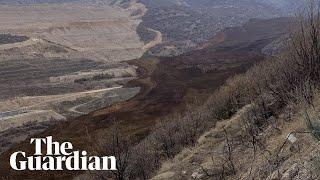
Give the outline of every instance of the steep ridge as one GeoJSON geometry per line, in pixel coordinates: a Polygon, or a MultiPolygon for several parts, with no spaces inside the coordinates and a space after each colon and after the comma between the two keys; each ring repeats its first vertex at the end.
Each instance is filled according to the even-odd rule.
{"type": "MultiPolygon", "coordinates": [[[[247,115],[252,108],[252,104],[248,104],[242,108],[231,118],[218,122],[215,127],[209,130],[200,137],[195,146],[185,149],[171,160],[165,162],[160,169],[151,180],[164,180],[169,179],[173,180],[188,179],[200,179],[204,180],[208,179],[237,179],[241,176],[241,179],[249,179],[253,178],[270,180],[275,179],[295,179],[299,180],[312,179],[316,179],[319,177],[317,164],[319,161],[319,141],[309,133],[303,116],[298,113],[289,120],[287,119],[288,115],[284,113],[279,116],[273,123],[266,127],[264,132],[261,133],[257,143],[263,143],[254,147],[245,141],[241,142],[241,138],[245,138],[245,126],[247,115]],[[226,152],[232,142],[232,160],[237,171],[237,175],[232,175],[228,169],[223,169],[225,160],[228,156],[226,152]],[[219,175],[225,173],[225,175],[219,175]]],[[[315,111],[319,111],[319,101],[315,103],[315,111]]],[[[319,99],[319,97],[314,98],[319,99]]]]}

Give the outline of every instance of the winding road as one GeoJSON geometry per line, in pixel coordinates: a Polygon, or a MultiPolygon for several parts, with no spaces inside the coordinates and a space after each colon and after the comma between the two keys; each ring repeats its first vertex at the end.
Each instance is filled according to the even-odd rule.
{"type": "Polygon", "coordinates": [[[143,50],[146,50],[151,48],[161,43],[162,43],[163,39],[162,34],[161,32],[150,28],[148,28],[148,30],[153,32],[157,34],[156,35],[155,39],[151,41],[143,46],[143,50]]]}

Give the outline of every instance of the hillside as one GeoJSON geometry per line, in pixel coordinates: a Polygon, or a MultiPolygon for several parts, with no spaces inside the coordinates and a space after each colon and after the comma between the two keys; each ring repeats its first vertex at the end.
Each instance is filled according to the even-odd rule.
{"type": "MultiPolygon", "coordinates": [[[[139,26],[140,29],[146,28],[151,28],[160,31],[163,35],[163,43],[153,48],[149,52],[149,54],[160,56],[171,56],[180,54],[192,50],[212,37],[218,32],[228,27],[240,26],[246,23],[249,19],[256,18],[273,18],[293,15],[292,12],[296,12],[297,9],[304,9],[306,2],[299,0],[285,0],[277,1],[267,0],[263,1],[253,0],[227,0],[223,1],[201,0],[178,0],[174,1],[152,0],[140,0],[149,9],[143,18],[143,22],[139,26]]],[[[140,34],[143,38],[146,34],[140,34]]]]}
{"type": "Polygon", "coordinates": [[[244,73],[231,78],[213,94],[209,100],[193,114],[187,114],[176,121],[184,121],[184,123],[174,122],[167,123],[164,130],[154,133],[154,139],[161,138],[157,142],[167,156],[168,160],[161,164],[161,168],[153,176],[152,180],[177,179],[262,179],[272,180],[279,179],[308,180],[320,178],[319,169],[319,114],[320,110],[319,99],[319,51],[320,32],[313,30],[319,28],[320,16],[310,12],[308,21],[302,19],[299,25],[291,35],[287,43],[287,47],[282,50],[281,54],[268,60],[257,64],[244,73]],[[187,140],[192,141],[191,145],[186,143],[179,135],[186,132],[185,125],[189,118],[199,123],[191,124],[189,131],[209,124],[209,127],[196,137],[187,137],[187,140]],[[170,133],[175,128],[175,133],[170,133]]]}
{"type": "MultiPolygon", "coordinates": [[[[146,57],[138,60],[128,61],[130,65],[138,66],[138,79],[129,82],[128,87],[141,87],[140,93],[130,100],[118,103],[109,107],[103,108],[67,122],[61,123],[39,134],[39,136],[44,136],[48,134],[54,134],[55,138],[62,140],[66,139],[71,140],[75,147],[83,149],[91,149],[91,145],[95,147],[97,152],[103,153],[106,151],[100,143],[105,144],[110,143],[108,132],[112,129],[119,129],[126,136],[130,137],[130,143],[138,142],[152,132],[153,127],[158,121],[175,112],[184,112],[188,104],[196,102],[194,97],[197,97],[199,101],[203,101],[211,95],[213,91],[219,87],[227,78],[239,73],[243,72],[255,63],[264,59],[265,57],[261,52],[262,48],[288,32],[290,26],[294,25],[291,18],[283,18],[280,23],[276,23],[280,19],[274,19],[274,23],[265,23],[273,20],[259,22],[257,21],[250,21],[247,26],[256,28],[243,28],[258,35],[253,39],[245,38],[233,41],[233,48],[222,48],[228,41],[222,40],[220,43],[179,56],[175,57],[160,58],[156,57],[146,57]],[[276,24],[278,31],[271,32],[268,30],[276,24]],[[99,143],[92,142],[88,136],[99,139],[99,143]],[[112,123],[114,118],[121,124],[112,123]],[[266,26],[256,26],[256,24],[265,24],[266,26]],[[101,136],[106,137],[101,140],[101,136]]],[[[2,164],[0,172],[8,176],[21,177],[22,174],[7,169],[7,164],[2,164]]],[[[0,158],[6,159],[9,154],[17,148],[28,149],[28,143],[24,142],[3,153],[0,158]]],[[[28,172],[28,174],[23,174],[24,178],[29,179],[46,176],[46,174],[28,172]]],[[[58,174],[50,173],[50,176],[61,177],[73,177],[80,174],[67,172],[58,174]]],[[[226,40],[231,36],[236,36],[237,30],[230,34],[226,33],[226,40]]],[[[8,144],[8,138],[4,138],[2,144],[8,144]]]]}
{"type": "Polygon", "coordinates": [[[319,118],[320,56],[320,13],[310,13],[308,19],[289,17],[298,9],[305,9],[306,1],[294,0],[224,0],[20,0],[0,0],[0,179],[115,179],[119,180],[134,179],[218,179],[319,179],[318,145],[320,126],[319,118]],[[89,155],[116,155],[118,171],[87,172],[83,171],[15,171],[10,167],[8,159],[13,152],[22,150],[30,154],[35,150],[30,144],[30,137],[52,136],[59,142],[72,142],[74,149],[87,150],[89,155]]]}
{"type": "MultiPolygon", "coordinates": [[[[265,127],[263,131],[256,138],[256,142],[251,140],[252,136],[247,132],[246,121],[253,105],[247,105],[241,109],[231,118],[218,122],[215,127],[209,130],[198,139],[195,146],[185,149],[171,160],[164,163],[152,180],[181,179],[237,179],[241,176],[241,179],[265,179],[269,180],[276,179],[293,179],[298,180],[319,179],[319,141],[309,131],[303,116],[299,114],[294,115],[289,121],[287,113],[281,114],[276,118],[272,116],[269,120],[271,124],[265,127]],[[230,168],[230,162],[228,158],[232,158],[231,160],[236,170],[235,175],[230,168]]],[[[319,112],[319,104],[315,101],[315,111],[311,110],[314,113],[319,112]]],[[[318,100],[319,96],[314,97],[318,100]]]]}

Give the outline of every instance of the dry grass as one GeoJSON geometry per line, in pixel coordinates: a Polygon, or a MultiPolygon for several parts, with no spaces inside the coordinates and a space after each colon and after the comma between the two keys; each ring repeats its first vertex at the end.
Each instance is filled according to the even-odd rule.
{"type": "MultiPolygon", "coordinates": [[[[319,145],[314,137],[310,133],[302,134],[294,134],[298,140],[294,143],[288,143],[282,147],[288,135],[293,132],[303,132],[309,130],[302,116],[298,113],[289,121],[285,118],[287,114],[281,114],[276,120],[276,124],[270,124],[256,137],[257,141],[255,152],[249,137],[247,135],[245,123],[247,113],[252,109],[252,105],[248,105],[243,108],[234,115],[231,119],[218,122],[214,128],[212,128],[200,137],[195,147],[186,148],[172,159],[163,163],[153,180],[167,179],[170,174],[170,179],[193,179],[191,175],[196,173],[201,175],[202,179],[219,179],[223,178],[232,179],[248,179],[252,178],[265,179],[269,179],[279,170],[279,177],[282,178],[291,166],[296,163],[300,166],[311,166],[312,161],[310,159],[317,156],[319,145]],[[233,175],[229,174],[225,166],[226,158],[225,152],[227,145],[223,130],[227,131],[229,138],[232,142],[233,154],[233,161],[237,174],[233,175]],[[279,154],[279,147],[283,148],[279,154]],[[278,127],[275,130],[274,126],[278,127]]],[[[311,167],[299,168],[300,173],[301,173],[311,167]]],[[[316,109],[319,110],[320,106],[317,104],[316,109]]]]}

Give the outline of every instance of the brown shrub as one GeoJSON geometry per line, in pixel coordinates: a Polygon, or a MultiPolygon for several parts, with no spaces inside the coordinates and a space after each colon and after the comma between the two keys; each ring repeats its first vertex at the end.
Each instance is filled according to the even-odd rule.
{"type": "Polygon", "coordinates": [[[227,80],[225,84],[226,85],[221,86],[217,91],[213,93],[212,97],[210,97],[206,104],[207,107],[210,111],[210,116],[215,119],[219,119],[218,120],[230,118],[237,110],[246,104],[250,101],[248,92],[251,88],[251,84],[247,82],[249,81],[248,80],[247,76],[243,75],[239,75],[234,77],[227,80]]]}

